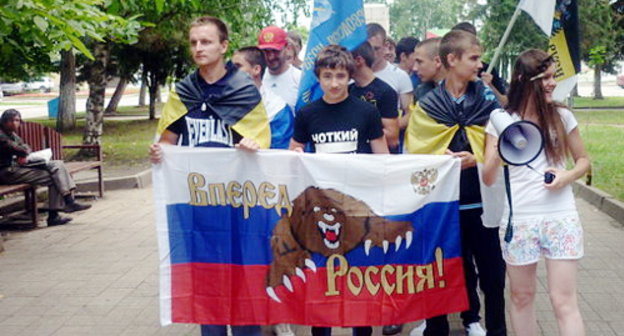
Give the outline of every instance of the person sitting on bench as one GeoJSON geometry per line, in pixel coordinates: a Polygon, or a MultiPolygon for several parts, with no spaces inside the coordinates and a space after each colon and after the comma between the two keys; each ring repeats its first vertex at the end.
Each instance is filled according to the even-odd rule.
{"type": "Polygon", "coordinates": [[[49,209],[47,222],[48,226],[61,225],[68,223],[72,218],[59,216],[59,211],[68,213],[89,209],[91,205],[76,202],[73,195],[73,190],[77,187],[62,161],[54,160],[37,163],[29,163],[27,157],[31,153],[31,149],[16,133],[21,123],[21,113],[13,108],[3,112],[0,118],[0,184],[20,184],[25,183],[35,185],[49,186],[49,209]]]}

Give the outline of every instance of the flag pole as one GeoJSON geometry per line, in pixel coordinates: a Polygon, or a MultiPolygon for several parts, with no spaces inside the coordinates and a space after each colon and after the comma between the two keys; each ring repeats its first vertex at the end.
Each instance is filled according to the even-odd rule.
{"type": "Polygon", "coordinates": [[[518,4],[500,42],[495,52],[494,56],[489,65],[486,71],[486,73],[490,74],[501,53],[503,48],[507,41],[511,31],[521,11],[520,4],[518,4]]]}

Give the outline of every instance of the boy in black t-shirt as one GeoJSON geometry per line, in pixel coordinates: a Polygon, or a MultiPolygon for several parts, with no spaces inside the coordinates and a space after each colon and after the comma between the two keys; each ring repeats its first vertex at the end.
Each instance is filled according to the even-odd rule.
{"type": "MultiPolygon", "coordinates": [[[[289,149],[302,152],[307,143],[311,143],[313,151],[319,153],[370,153],[389,154],[388,148],[382,128],[381,117],[378,110],[372,105],[350,95],[348,91],[348,83],[355,69],[353,57],[345,48],[337,45],[329,45],[319,53],[315,63],[315,71],[324,94],[322,98],[310,103],[299,110],[295,118],[294,133],[289,149]]],[[[331,336],[331,327],[312,327],[312,336],[331,336]]],[[[354,336],[370,336],[372,332],[372,327],[354,327],[354,336]]]]}
{"type": "Polygon", "coordinates": [[[354,71],[355,66],[352,56],[345,48],[335,45],[330,45],[323,49],[319,54],[315,64],[315,71],[324,94],[321,98],[303,107],[296,115],[294,129],[294,134],[288,149],[299,151],[303,151],[307,143],[311,144],[314,152],[325,153],[388,153],[388,148],[382,128],[381,118],[378,110],[371,105],[349,95],[348,88],[348,83],[354,71]]]}
{"type": "Polygon", "coordinates": [[[381,115],[384,134],[389,147],[390,152],[397,153],[399,148],[398,143],[399,119],[398,121],[398,97],[396,91],[389,85],[380,79],[376,77],[371,68],[374,58],[374,52],[369,42],[366,41],[351,52],[355,63],[355,70],[353,74],[354,83],[349,86],[349,93],[350,95],[370,103],[377,108],[381,115]]]}

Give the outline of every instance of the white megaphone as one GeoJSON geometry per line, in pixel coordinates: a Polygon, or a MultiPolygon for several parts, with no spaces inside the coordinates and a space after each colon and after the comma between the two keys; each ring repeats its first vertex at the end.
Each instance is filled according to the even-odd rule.
{"type": "MultiPolygon", "coordinates": [[[[508,164],[516,166],[525,165],[539,174],[542,175],[529,165],[540,153],[543,148],[543,139],[540,128],[533,122],[521,120],[516,121],[506,112],[498,110],[492,113],[490,119],[493,125],[499,134],[498,147],[499,154],[502,160],[508,164]]],[[[551,183],[554,179],[555,175],[549,172],[543,174],[545,183],[551,183]]]]}
{"type": "MultiPolygon", "coordinates": [[[[521,120],[517,121],[513,120],[510,114],[501,110],[497,110],[490,115],[490,120],[497,131],[499,135],[498,148],[499,155],[503,161],[510,165],[519,166],[525,165],[532,170],[544,177],[544,182],[548,184],[554,180],[555,175],[550,172],[541,173],[534,169],[529,163],[536,159],[543,148],[543,139],[540,128],[533,122],[521,120]]],[[[511,192],[508,179],[508,171],[505,166],[505,174],[507,195],[509,203],[509,220],[504,239],[508,244],[511,240],[513,235],[513,230],[511,222],[512,210],[511,192]]]]}
{"type": "Polygon", "coordinates": [[[494,127],[499,134],[498,147],[499,154],[502,160],[508,164],[517,166],[526,165],[533,161],[539,154],[543,147],[543,140],[540,128],[532,122],[528,121],[514,121],[509,113],[500,110],[491,114],[490,119],[494,127]]]}

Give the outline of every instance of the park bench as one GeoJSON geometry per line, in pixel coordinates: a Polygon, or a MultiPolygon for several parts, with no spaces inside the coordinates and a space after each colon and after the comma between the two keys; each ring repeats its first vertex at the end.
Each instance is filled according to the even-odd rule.
{"type": "MultiPolygon", "coordinates": [[[[64,162],[68,172],[72,175],[79,172],[93,169],[97,170],[98,186],[99,197],[103,197],[104,187],[102,171],[102,151],[100,145],[62,145],[62,135],[53,129],[34,122],[22,121],[17,133],[31,148],[34,152],[48,148],[52,149],[52,160],[63,160],[64,149],[82,149],[91,151],[95,157],[95,160],[81,161],[68,161],[64,162]]],[[[25,209],[31,214],[32,224],[36,227],[38,218],[37,212],[36,193],[36,187],[26,184],[19,184],[17,185],[0,185],[0,196],[22,192],[24,192],[25,200],[25,209]]]]}
{"type": "Polygon", "coordinates": [[[17,133],[23,140],[26,143],[30,146],[33,151],[37,151],[49,148],[52,150],[52,160],[64,160],[64,149],[71,149],[92,150],[96,160],[82,161],[66,161],[65,165],[69,173],[73,175],[78,172],[95,169],[98,177],[98,187],[99,197],[103,197],[104,187],[102,171],[102,151],[100,145],[62,145],[62,138],[60,133],[53,129],[34,122],[23,121],[17,133]]]}
{"type": "Polygon", "coordinates": [[[24,208],[26,213],[29,214],[32,226],[36,226],[38,222],[38,216],[36,194],[36,187],[28,184],[17,184],[15,185],[0,185],[0,196],[10,195],[23,192],[24,196],[24,208]]]}

